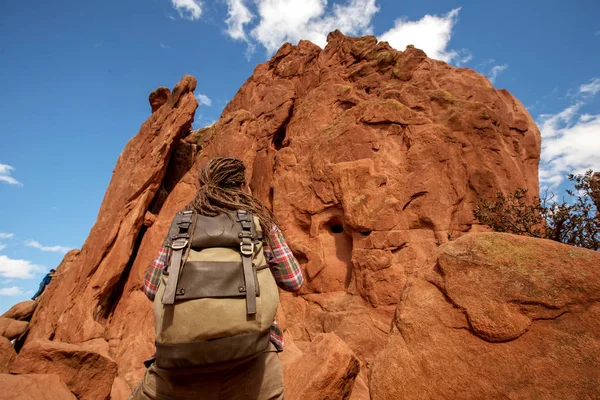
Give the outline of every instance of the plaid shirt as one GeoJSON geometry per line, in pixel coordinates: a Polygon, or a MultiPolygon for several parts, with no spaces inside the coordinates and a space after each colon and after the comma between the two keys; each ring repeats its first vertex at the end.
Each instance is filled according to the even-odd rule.
{"type": "MultiPolygon", "coordinates": [[[[304,282],[300,267],[287,244],[283,235],[279,228],[274,224],[270,232],[270,237],[273,247],[264,244],[264,253],[271,270],[278,285],[283,290],[295,292],[299,290],[304,282]]],[[[171,248],[163,246],[147,271],[144,280],[143,291],[150,300],[154,300],[162,274],[170,259],[171,248]]],[[[284,343],[283,332],[275,320],[271,328],[270,337],[271,341],[279,352],[283,350],[284,343]]]]}

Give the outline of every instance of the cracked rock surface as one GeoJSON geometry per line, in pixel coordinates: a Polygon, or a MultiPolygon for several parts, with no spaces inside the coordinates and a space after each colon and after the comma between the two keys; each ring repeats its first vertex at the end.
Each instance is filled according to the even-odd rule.
{"type": "Polygon", "coordinates": [[[497,233],[482,233],[469,235],[441,247],[433,267],[422,276],[411,279],[403,293],[394,318],[393,328],[385,349],[378,356],[372,369],[370,387],[373,400],[447,398],[471,399],[492,398],[553,398],[570,399],[591,398],[600,391],[600,298],[600,253],[548,241],[497,233]]]}

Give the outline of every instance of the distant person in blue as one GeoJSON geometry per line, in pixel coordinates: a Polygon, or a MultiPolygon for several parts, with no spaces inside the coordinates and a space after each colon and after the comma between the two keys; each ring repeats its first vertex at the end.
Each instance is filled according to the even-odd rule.
{"type": "Polygon", "coordinates": [[[46,287],[50,282],[55,273],[55,269],[51,269],[49,273],[45,276],[40,284],[39,289],[36,293],[32,298],[32,300],[35,300],[42,294],[46,287]]]}

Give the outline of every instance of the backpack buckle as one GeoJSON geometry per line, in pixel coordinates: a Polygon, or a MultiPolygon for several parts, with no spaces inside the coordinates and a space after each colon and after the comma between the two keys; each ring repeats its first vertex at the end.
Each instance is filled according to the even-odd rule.
{"type": "Polygon", "coordinates": [[[173,241],[171,248],[174,250],[179,250],[183,249],[187,246],[188,242],[188,240],[186,239],[177,239],[173,241]]]}
{"type": "Polygon", "coordinates": [[[248,243],[240,242],[240,251],[243,255],[248,256],[252,256],[254,252],[255,248],[254,247],[254,243],[248,243]]]}

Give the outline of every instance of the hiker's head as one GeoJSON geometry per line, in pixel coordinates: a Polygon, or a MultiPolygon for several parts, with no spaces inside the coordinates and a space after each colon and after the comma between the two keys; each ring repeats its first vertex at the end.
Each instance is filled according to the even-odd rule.
{"type": "Polygon", "coordinates": [[[238,159],[225,157],[218,157],[211,160],[205,167],[201,169],[199,178],[201,186],[209,185],[213,185],[223,189],[241,189],[246,182],[245,177],[245,167],[242,161],[238,159]]]}
{"type": "Polygon", "coordinates": [[[200,215],[215,216],[224,212],[238,210],[238,209],[251,211],[259,217],[263,229],[266,233],[276,221],[272,213],[256,198],[251,195],[245,179],[245,173],[246,169],[244,163],[239,159],[227,157],[218,157],[209,161],[199,172],[199,178],[200,188],[194,200],[189,204],[188,209],[195,209],[200,215]]]}
{"type": "Polygon", "coordinates": [[[55,269],[51,269],[50,272],[51,273],[55,273],[55,269]]]}

